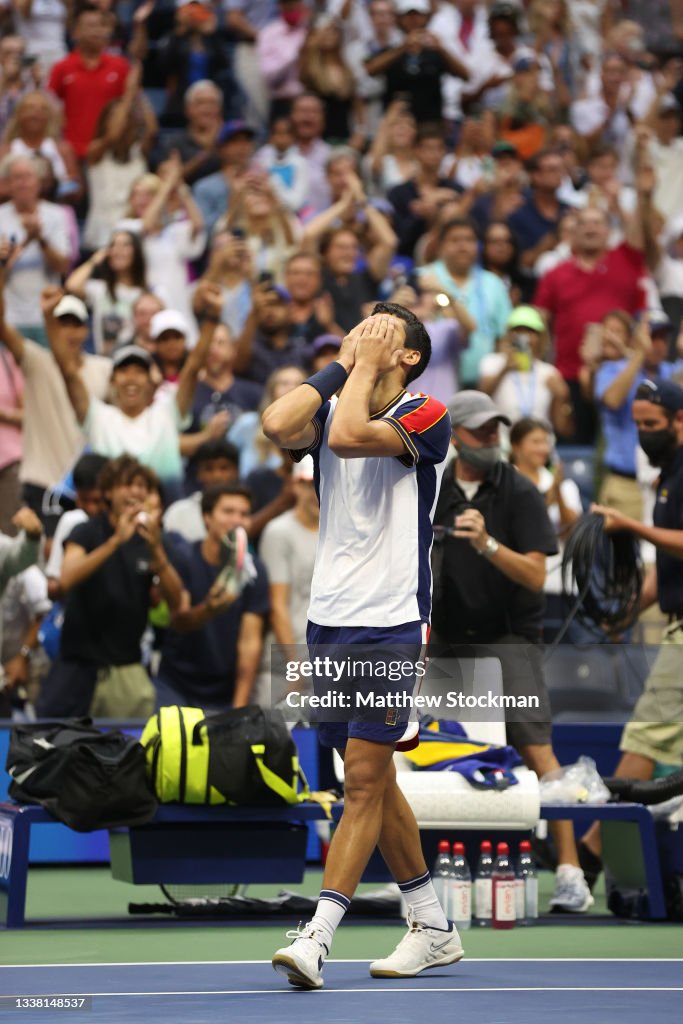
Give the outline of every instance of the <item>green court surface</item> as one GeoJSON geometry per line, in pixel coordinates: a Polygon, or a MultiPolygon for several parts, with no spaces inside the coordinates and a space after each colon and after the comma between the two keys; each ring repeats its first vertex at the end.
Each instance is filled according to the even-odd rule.
{"type": "MultiPolygon", "coordinates": [[[[192,962],[266,959],[285,941],[284,932],[293,925],[287,918],[265,924],[247,924],[231,922],[191,923],[160,915],[154,918],[130,918],[127,903],[165,902],[156,886],[134,886],[111,879],[108,867],[34,867],[29,871],[26,929],[5,932],[0,947],[0,964],[192,962]]],[[[474,928],[463,934],[466,956],[474,958],[502,958],[659,959],[683,955],[683,934],[680,926],[619,921],[606,915],[604,895],[600,888],[590,914],[537,925],[506,931],[474,928]]],[[[351,917],[341,926],[335,939],[333,957],[340,959],[371,959],[392,950],[404,926],[398,920],[396,925],[357,923],[351,917]]],[[[315,896],[320,886],[320,871],[309,871],[302,885],[288,887],[315,896]]],[[[552,888],[552,875],[540,873],[541,909],[545,908],[552,888]]],[[[278,886],[249,886],[249,895],[267,897],[277,895],[278,886]]]]}

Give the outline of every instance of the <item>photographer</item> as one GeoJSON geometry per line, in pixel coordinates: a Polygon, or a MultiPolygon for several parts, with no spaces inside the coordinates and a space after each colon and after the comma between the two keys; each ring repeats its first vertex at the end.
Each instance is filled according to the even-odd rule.
{"type": "Polygon", "coordinates": [[[532,417],[548,421],[560,436],[570,435],[572,431],[572,410],[568,386],[557,369],[543,359],[547,346],[547,333],[543,319],[534,307],[523,305],[513,310],[508,320],[506,334],[500,343],[498,352],[487,355],[481,360],[479,385],[482,391],[491,396],[498,409],[514,422],[523,417],[532,417]]]}
{"type": "MultiPolygon", "coordinates": [[[[551,745],[551,712],[542,672],[540,638],[543,615],[546,556],[557,552],[555,532],[550,524],[543,497],[529,480],[511,466],[501,461],[498,425],[510,423],[488,396],[472,390],[458,393],[448,405],[453,430],[452,443],[458,453],[443,477],[434,520],[435,525],[433,631],[430,646],[450,658],[496,658],[501,665],[503,690],[506,697],[538,697],[539,707],[523,712],[513,710],[506,724],[508,741],[517,748],[526,765],[540,776],[559,767],[551,745]]],[[[552,828],[558,854],[556,885],[550,908],[560,911],[584,912],[593,901],[580,869],[571,822],[554,822],[552,828]]]]}

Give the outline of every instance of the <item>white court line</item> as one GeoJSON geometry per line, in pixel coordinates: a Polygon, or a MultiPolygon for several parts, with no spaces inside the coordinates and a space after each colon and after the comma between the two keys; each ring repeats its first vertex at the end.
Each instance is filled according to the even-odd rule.
{"type": "MultiPolygon", "coordinates": [[[[209,966],[258,965],[271,964],[271,959],[252,959],[248,960],[204,961],[158,961],[65,963],[15,964],[0,964],[0,969],[62,968],[73,967],[86,968],[109,967],[137,967],[142,968],[156,966],[209,966]]],[[[483,958],[465,957],[466,963],[496,963],[500,962],[525,963],[683,963],[683,958],[644,958],[601,957],[597,958],[562,957],[535,958],[513,957],[505,958],[499,957],[483,958]]],[[[337,963],[370,963],[371,959],[350,959],[336,958],[327,960],[326,964],[337,963]]]]}
{"type": "MultiPolygon", "coordinates": [[[[436,992],[443,993],[460,994],[464,992],[475,993],[552,993],[561,992],[598,993],[602,992],[645,993],[683,992],[683,987],[654,987],[594,986],[570,987],[464,987],[457,985],[446,987],[423,987],[419,985],[412,987],[391,985],[386,987],[327,989],[319,990],[319,995],[338,996],[346,994],[395,993],[418,993],[422,996],[436,992]]],[[[76,998],[90,997],[94,998],[186,996],[190,997],[240,995],[273,995],[280,996],[285,992],[297,991],[295,987],[285,989],[213,990],[146,991],[77,993],[69,992],[69,997],[76,998]]],[[[42,993],[30,995],[36,998],[59,998],[63,993],[42,993]]]]}

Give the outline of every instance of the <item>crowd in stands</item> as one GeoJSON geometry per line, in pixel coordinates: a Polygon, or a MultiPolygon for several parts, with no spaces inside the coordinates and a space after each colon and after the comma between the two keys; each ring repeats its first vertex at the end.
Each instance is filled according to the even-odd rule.
{"type": "MultiPolygon", "coordinates": [[[[645,0],[0,0],[0,594],[0,717],[31,706],[40,714],[143,718],[159,703],[199,704],[212,710],[267,698],[270,643],[302,644],[319,517],[311,464],[293,464],[263,433],[260,415],[270,403],[335,358],[344,335],[380,300],[399,302],[421,317],[432,339],[432,363],[411,388],[446,402],[461,388],[485,391],[512,425],[504,440],[511,462],[541,490],[560,540],[565,539],[586,504],[562,463],[564,445],[593,452],[595,498],[635,518],[651,515],[654,474],[643,455],[629,409],[643,379],[683,380],[683,3],[645,0]],[[221,589],[222,537],[237,524],[247,528],[253,557],[253,577],[236,602],[221,589]]],[[[561,589],[558,562],[548,567],[546,589],[551,605],[561,589]]]]}

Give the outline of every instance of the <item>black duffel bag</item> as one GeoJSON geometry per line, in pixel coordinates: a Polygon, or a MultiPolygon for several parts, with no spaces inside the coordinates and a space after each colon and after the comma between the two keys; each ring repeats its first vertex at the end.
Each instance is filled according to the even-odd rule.
{"type": "Polygon", "coordinates": [[[144,750],[136,739],[117,730],[102,732],[93,727],[89,718],[59,722],[16,725],[11,732],[6,768],[12,780],[8,793],[17,802],[41,805],[58,819],[76,831],[82,832],[150,822],[156,811],[158,804],[147,782],[144,750]]]}

